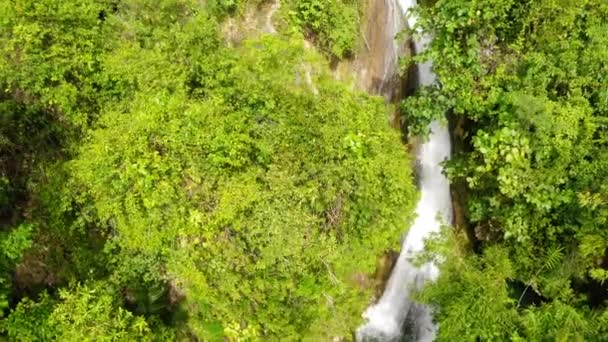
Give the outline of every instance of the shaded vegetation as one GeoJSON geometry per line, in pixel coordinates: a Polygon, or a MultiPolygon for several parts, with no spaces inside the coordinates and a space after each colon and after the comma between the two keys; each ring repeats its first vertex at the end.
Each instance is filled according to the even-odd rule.
{"type": "MultiPolygon", "coordinates": [[[[565,340],[606,340],[608,288],[606,209],[606,119],[608,115],[608,71],[607,56],[608,4],[604,1],[441,1],[419,9],[421,28],[435,35],[430,50],[419,59],[433,58],[440,84],[423,90],[403,104],[413,131],[424,132],[428,120],[443,116],[446,111],[464,119],[467,128],[462,136],[466,147],[447,164],[447,172],[452,180],[466,183],[469,193],[468,216],[482,252],[477,256],[466,250],[456,255],[444,247],[442,253],[447,254],[440,279],[426,291],[423,298],[438,306],[439,340],[565,340]],[[522,305],[526,294],[508,295],[512,281],[525,284],[525,292],[534,292],[543,298],[542,302],[527,306],[522,305]]],[[[444,244],[456,244],[448,238],[444,244]]]]}

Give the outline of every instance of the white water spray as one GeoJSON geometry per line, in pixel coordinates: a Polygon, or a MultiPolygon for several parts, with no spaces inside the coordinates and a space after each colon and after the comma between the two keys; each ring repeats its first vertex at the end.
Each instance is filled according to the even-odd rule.
{"type": "MultiPolygon", "coordinates": [[[[438,268],[431,262],[418,267],[414,266],[411,258],[424,249],[424,240],[432,233],[439,231],[441,224],[450,224],[452,220],[452,208],[449,183],[443,174],[440,163],[449,158],[451,150],[451,144],[448,129],[436,122],[430,124],[431,132],[428,141],[421,145],[416,153],[419,164],[419,176],[421,197],[416,209],[417,218],[407,234],[401,252],[381,298],[376,304],[369,307],[363,315],[368,322],[357,330],[357,340],[395,341],[400,340],[406,319],[413,324],[412,339],[422,342],[431,341],[435,338],[436,328],[433,322],[431,308],[410,301],[410,293],[413,288],[420,289],[425,281],[434,280],[438,275],[438,268]]],[[[432,61],[417,65],[419,86],[430,85],[435,82],[435,76],[432,70],[432,61]]],[[[415,4],[415,0],[398,0],[402,11],[406,14],[409,27],[415,27],[417,18],[408,12],[415,4]]],[[[423,51],[431,38],[427,36],[414,42],[416,53],[423,51]]]]}
{"type": "Polygon", "coordinates": [[[268,33],[275,34],[277,33],[276,29],[274,26],[272,19],[274,15],[279,9],[281,4],[280,0],[275,0],[272,4],[266,16],[266,20],[265,24],[264,31],[268,33]]]}

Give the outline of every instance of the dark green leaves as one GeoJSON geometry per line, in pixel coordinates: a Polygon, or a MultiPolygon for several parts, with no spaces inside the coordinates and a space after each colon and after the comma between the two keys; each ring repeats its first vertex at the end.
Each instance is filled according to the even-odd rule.
{"type": "MultiPolygon", "coordinates": [[[[522,313],[505,304],[495,312],[509,311],[511,326],[495,326],[492,331],[496,336],[483,335],[487,339],[540,340],[544,339],[593,340],[604,338],[595,320],[605,315],[607,302],[606,271],[605,187],[608,171],[606,163],[604,89],[607,75],[604,38],[596,33],[605,28],[608,9],[604,1],[504,1],[440,1],[419,10],[421,28],[434,34],[433,44],[423,58],[432,58],[438,78],[438,89],[423,91],[404,103],[404,111],[410,114],[414,132],[447,109],[454,118],[466,117],[466,129],[459,144],[464,147],[446,166],[452,181],[467,185],[469,218],[483,254],[474,256],[460,264],[449,259],[444,266],[445,277],[432,287],[433,291],[446,287],[464,286],[450,295],[456,298],[458,290],[467,295],[471,291],[468,279],[479,272],[489,272],[486,265],[476,264],[489,261],[488,251],[498,248],[505,252],[513,271],[510,275],[545,298],[537,306],[522,313]],[[458,266],[463,273],[451,271],[458,266]]],[[[468,305],[476,311],[474,320],[492,319],[493,315],[477,305],[476,297],[461,301],[438,292],[429,297],[443,307],[452,308],[439,314],[440,336],[447,341],[458,337],[461,331],[480,336],[490,331],[460,320],[455,312],[468,305]]],[[[505,281],[498,275],[495,280],[485,279],[484,291],[505,281]]]]}

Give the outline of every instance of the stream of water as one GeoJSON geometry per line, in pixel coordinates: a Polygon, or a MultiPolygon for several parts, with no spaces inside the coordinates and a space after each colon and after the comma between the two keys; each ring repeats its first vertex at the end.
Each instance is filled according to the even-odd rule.
{"type": "MultiPolygon", "coordinates": [[[[366,310],[363,316],[368,322],[357,330],[358,341],[397,341],[402,338],[405,321],[411,327],[408,339],[421,342],[432,341],[435,337],[437,327],[433,324],[431,308],[415,303],[409,298],[411,290],[421,288],[425,282],[434,280],[439,273],[435,264],[428,263],[418,267],[413,265],[411,258],[424,249],[424,241],[431,233],[439,231],[441,224],[450,224],[452,220],[452,207],[448,180],[442,173],[441,163],[450,157],[451,145],[448,128],[436,122],[430,124],[431,133],[427,141],[420,146],[417,151],[419,186],[421,196],[416,209],[417,218],[408,231],[403,243],[401,252],[380,299],[366,310]]],[[[435,76],[432,70],[432,61],[417,65],[418,86],[430,85],[435,82],[435,76]]],[[[407,11],[415,5],[415,0],[393,0],[400,6],[393,6],[405,15],[409,27],[414,27],[417,19],[407,11]]],[[[414,41],[415,51],[420,53],[430,41],[430,36],[414,41]]]]}

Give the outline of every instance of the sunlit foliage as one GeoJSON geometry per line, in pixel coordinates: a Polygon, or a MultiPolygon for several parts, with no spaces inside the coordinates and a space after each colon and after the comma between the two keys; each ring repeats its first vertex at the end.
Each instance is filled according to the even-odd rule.
{"type": "MultiPolygon", "coordinates": [[[[294,38],[264,36],[229,47],[220,39],[220,22],[230,15],[238,16],[246,1],[144,0],[106,1],[4,1],[0,1],[0,120],[0,191],[2,244],[0,284],[1,334],[15,340],[224,340],[316,340],[347,336],[360,322],[360,313],[370,299],[373,287],[365,277],[373,272],[377,255],[396,245],[410,218],[416,198],[407,152],[400,144],[399,133],[389,129],[384,101],[358,92],[332,80],[324,57],[294,38]]],[[[350,14],[347,28],[333,21],[319,31],[324,50],[341,57],[352,49],[358,14],[350,14]],[[344,28],[350,36],[331,33],[344,28]]],[[[318,19],[303,18],[294,29],[299,30],[318,19]]]]}
{"type": "Polygon", "coordinates": [[[481,254],[457,259],[448,258],[439,282],[430,289],[427,299],[439,306],[439,319],[442,340],[462,339],[461,332],[466,331],[465,339],[576,340],[600,340],[607,337],[605,329],[608,271],[607,255],[608,239],[605,183],[608,176],[606,126],[608,111],[608,69],[607,58],[608,4],[604,1],[502,1],[437,1],[432,6],[419,8],[421,28],[435,35],[431,47],[421,59],[430,58],[434,60],[439,83],[404,102],[403,109],[410,114],[408,121],[413,132],[423,131],[426,122],[447,112],[460,126],[460,136],[463,147],[447,166],[447,172],[454,182],[465,185],[468,193],[467,215],[481,254]],[[514,283],[524,285],[526,293],[512,294],[516,301],[492,302],[492,312],[499,313],[509,309],[514,318],[491,330],[495,335],[492,339],[486,327],[477,327],[470,321],[492,319],[481,304],[488,299],[481,294],[499,287],[512,288],[514,283]],[[486,277],[491,255],[497,248],[511,271],[497,274],[473,287],[469,277],[486,277]],[[458,319],[458,310],[448,309],[468,305],[467,320],[458,319]],[[524,306],[521,301],[534,293],[541,299],[524,306]],[[456,292],[461,292],[470,299],[462,301],[456,292]],[[459,287],[460,291],[447,290],[442,287],[459,287]]]}

